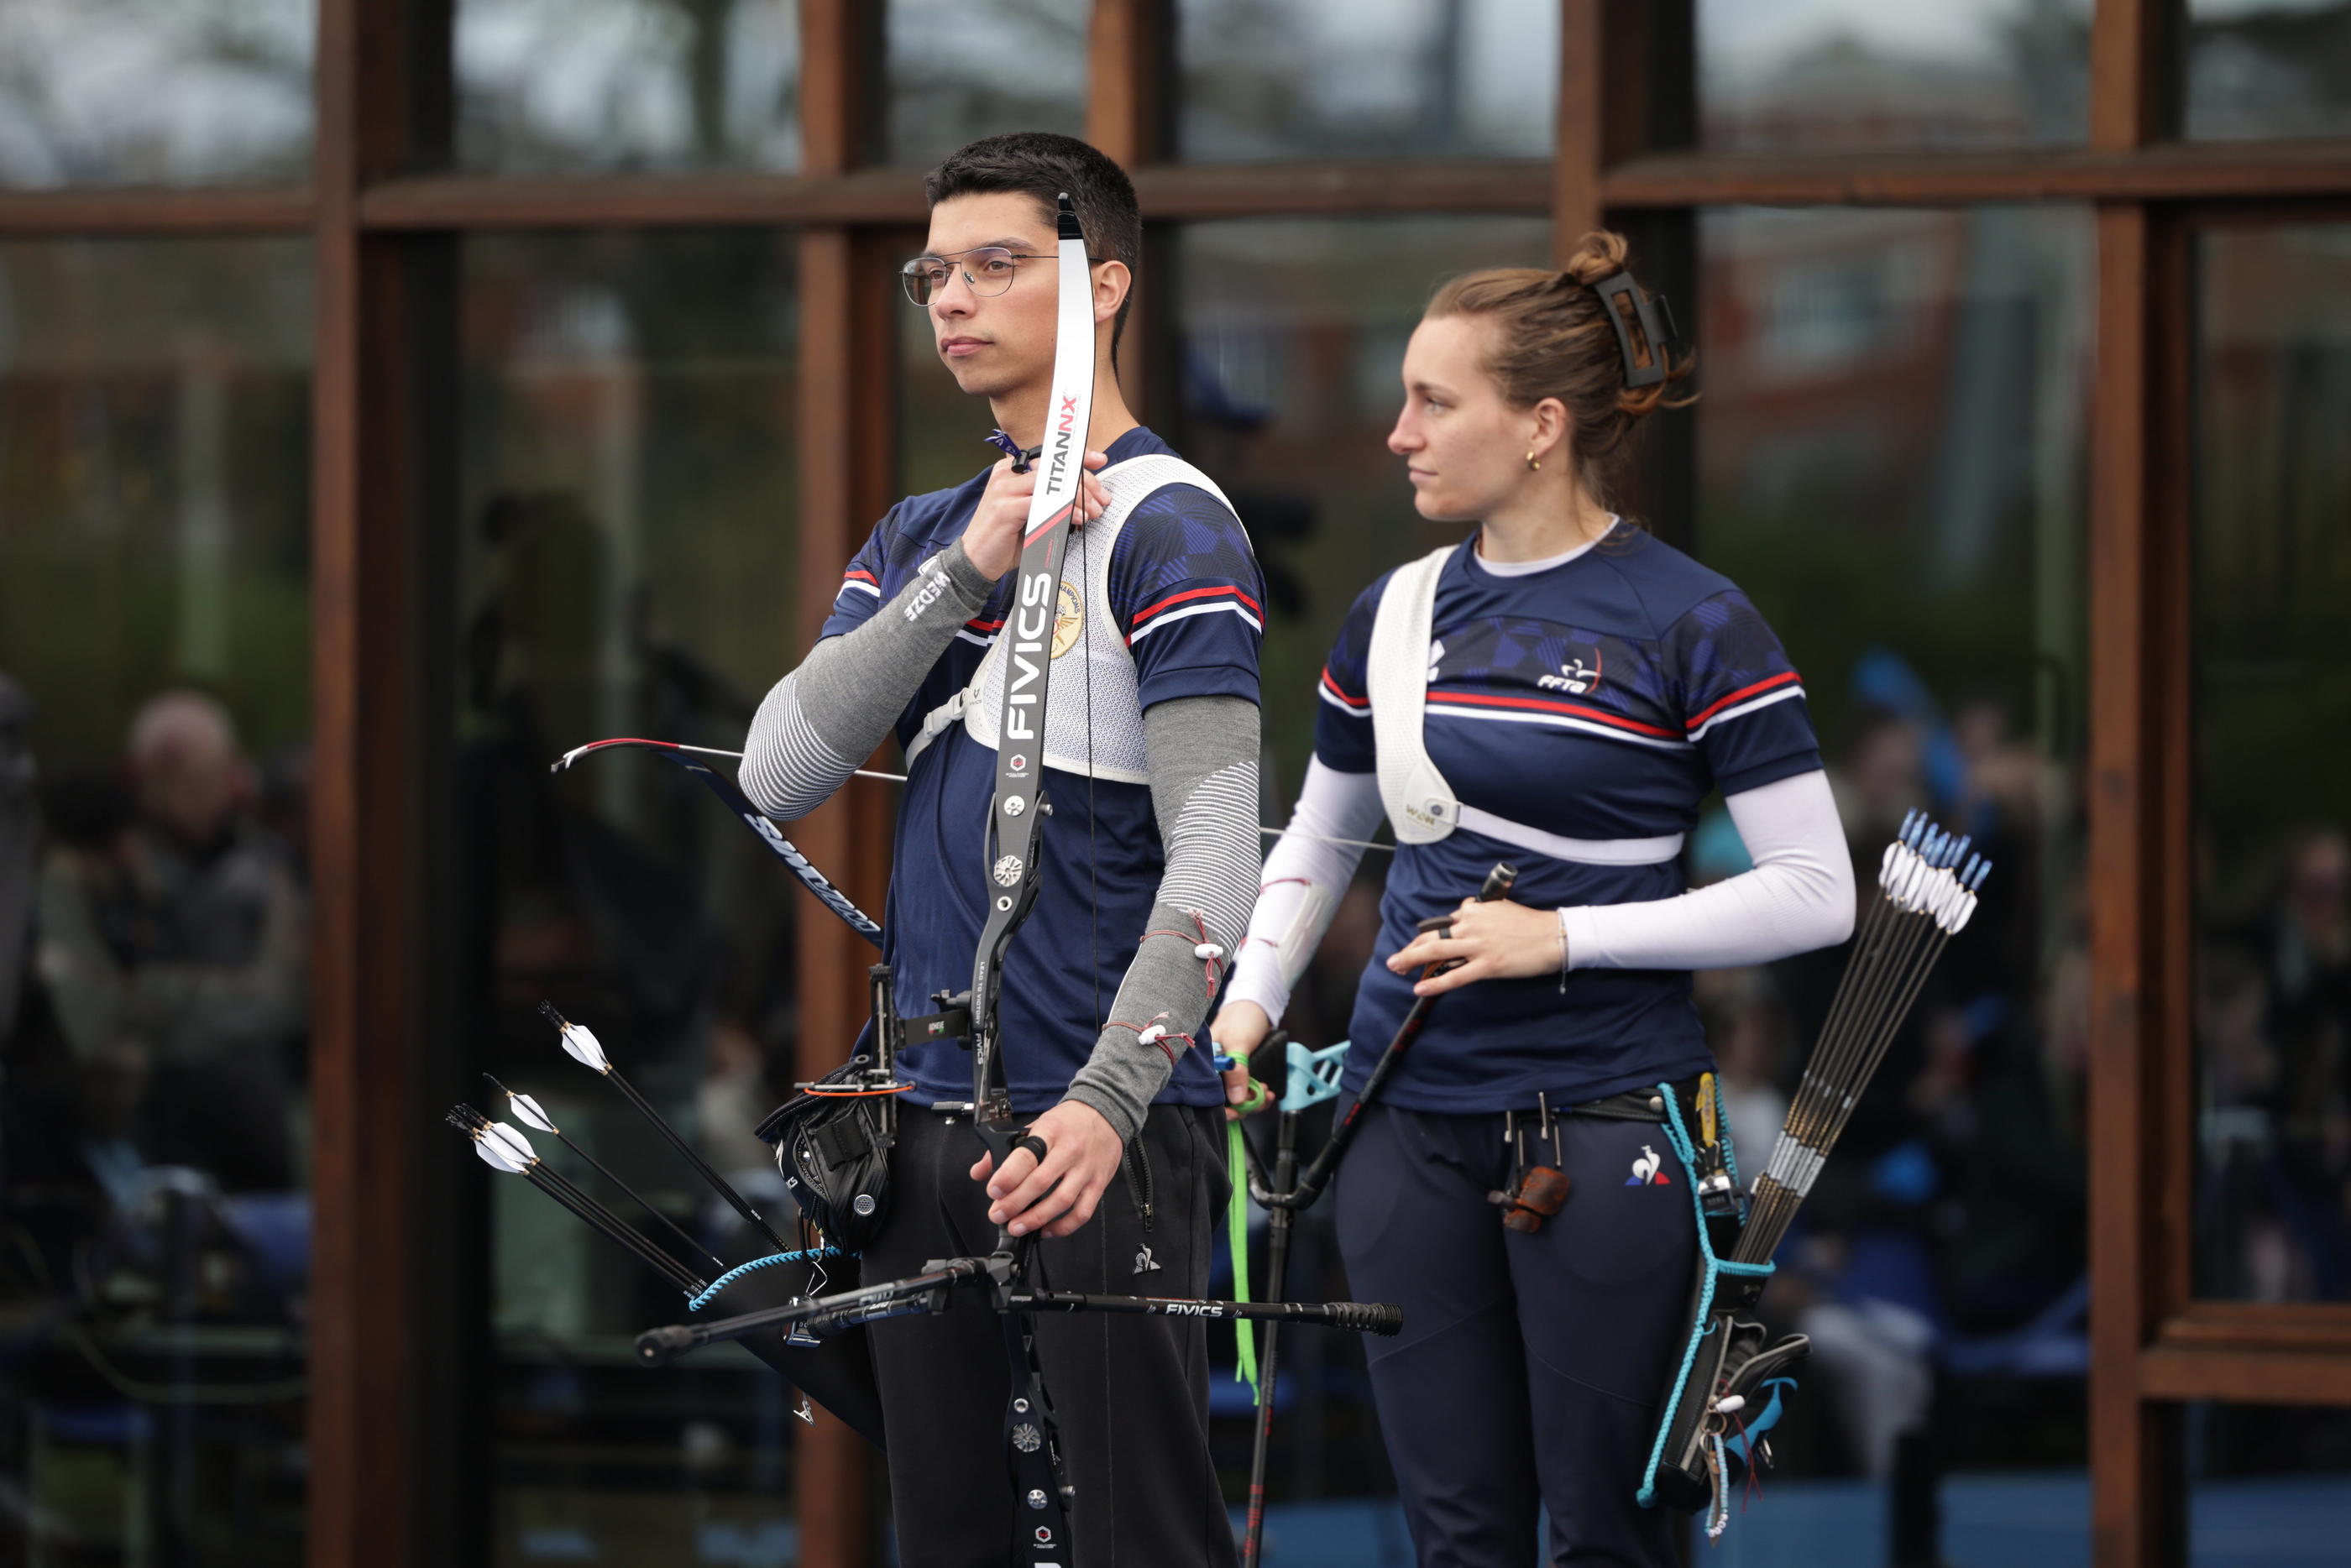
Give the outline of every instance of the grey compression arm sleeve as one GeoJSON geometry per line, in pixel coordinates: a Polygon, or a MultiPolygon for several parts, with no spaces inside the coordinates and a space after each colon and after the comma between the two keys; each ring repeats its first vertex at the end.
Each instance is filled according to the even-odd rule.
{"type": "Polygon", "coordinates": [[[762,702],[747,740],[739,778],[745,793],[763,812],[783,820],[798,819],[822,804],[879,745],[965,621],[983,608],[994,587],[970,564],[960,540],[920,568],[912,582],[861,627],[817,644],[799,668],[778,682],[762,702]]]}
{"type": "Polygon", "coordinates": [[[1071,1083],[1068,1096],[1099,1111],[1130,1142],[1186,1044],[1175,1036],[1193,1034],[1209,1008],[1209,973],[1226,973],[1248,921],[1259,877],[1259,771],[1260,713],[1254,702],[1230,696],[1204,696],[1161,701],[1144,714],[1153,799],[1166,858],[1152,918],[1092,1055],[1071,1083]],[[1165,1032],[1165,1043],[1142,1038],[1154,1026],[1165,1032]],[[1220,950],[1205,960],[1196,950],[1204,942],[1220,950]]]}

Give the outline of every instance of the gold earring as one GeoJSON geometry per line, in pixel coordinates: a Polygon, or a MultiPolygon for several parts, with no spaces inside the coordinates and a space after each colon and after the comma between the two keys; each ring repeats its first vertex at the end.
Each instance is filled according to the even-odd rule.
{"type": "Polygon", "coordinates": [[[1527,453],[1526,462],[1529,471],[1532,472],[1541,470],[1541,463],[1531,448],[1527,453]]]}

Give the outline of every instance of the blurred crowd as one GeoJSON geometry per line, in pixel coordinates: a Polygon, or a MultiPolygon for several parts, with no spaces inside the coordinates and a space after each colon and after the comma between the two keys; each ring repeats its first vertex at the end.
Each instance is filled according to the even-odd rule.
{"type": "Polygon", "coordinates": [[[84,1243],[148,1220],[164,1195],[197,1201],[277,1263],[282,1287],[307,1248],[307,1213],[275,1202],[298,1189],[308,1026],[308,913],[299,842],[301,759],[290,754],[268,776],[247,756],[227,708],[196,691],[165,691],[137,708],[114,766],[43,775],[35,763],[36,706],[14,683],[0,678],[0,1187],[16,1262],[56,1280],[89,1274],[84,1243]]]}
{"type": "MultiPolygon", "coordinates": [[[[1786,1435],[1799,1468],[1889,1478],[1931,1432],[1945,1465],[2079,1464],[2085,1459],[2087,1115],[2090,988],[2085,808],[2076,774],[2030,733],[2011,702],[1986,693],[1945,701],[1890,653],[1863,657],[1825,753],[1865,898],[1885,847],[1914,808],[1968,836],[1996,865],[1970,929],[1950,946],[1892,1047],[1784,1247],[1765,1312],[1813,1339],[1812,1428],[1786,1435]]],[[[2345,1299],[2351,1286],[2351,843],[2336,825],[2276,834],[2270,865],[2242,871],[2243,898],[2199,898],[2197,1289],[2200,1295],[2262,1300],[2345,1299]]],[[[1733,1141],[1750,1172],[1766,1158],[1848,958],[1844,948],[1758,968],[1700,973],[1696,992],[1723,1075],[1733,1141]]],[[[1360,881],[1335,923],[1292,1021],[1315,1044],[1344,1037],[1353,980],[1376,937],[1376,877],[1360,881]]],[[[1716,806],[1687,849],[1694,885],[1737,874],[1750,864],[1728,814],[1716,806]]]]}
{"type": "MultiPolygon", "coordinates": [[[[1946,712],[1884,654],[1865,658],[1842,740],[1827,758],[1865,900],[1886,847],[1914,808],[1970,838],[1995,866],[1975,920],[1946,951],[1893,1044],[1784,1247],[1766,1312],[1810,1336],[1828,1421],[1819,1462],[1882,1478],[1895,1472],[1907,1440],[1935,1430],[1942,1459],[1961,1462],[1970,1397],[1997,1385],[2005,1402],[2079,1409],[2085,1361],[2087,961],[2078,800],[2001,699],[1975,696],[1946,712]]],[[[1734,1129],[1754,1163],[1763,1158],[1848,959],[1841,949],[1755,969],[1701,975],[1698,994],[1722,1067],[1734,1129]]],[[[1743,869],[1746,858],[1724,820],[1698,836],[1696,876],[1706,881],[1743,869]]]]}
{"type": "Polygon", "coordinates": [[[2340,825],[2303,826],[2282,836],[2276,867],[2249,907],[2208,915],[2199,968],[2199,1137],[2204,1158],[2196,1219],[2199,1293],[2260,1301],[2345,1299],[2351,1294],[2351,842],[2340,825]]]}

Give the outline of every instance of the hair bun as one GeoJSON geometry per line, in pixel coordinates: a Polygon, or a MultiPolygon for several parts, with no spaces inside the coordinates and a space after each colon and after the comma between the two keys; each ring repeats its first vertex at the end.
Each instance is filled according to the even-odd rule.
{"type": "Polygon", "coordinates": [[[1625,235],[1614,232],[1596,231],[1583,235],[1561,269],[1559,276],[1563,280],[1589,287],[1624,271],[1628,249],[1625,235]]]}
{"type": "Polygon", "coordinates": [[[1428,319],[1459,316],[1488,318],[1492,324],[1480,360],[1506,404],[1524,410],[1555,398],[1567,412],[1572,470],[1593,498],[1605,505],[1611,472],[1617,468],[1640,421],[1659,407],[1679,407],[1691,400],[1668,396],[1669,389],[1691,373],[1691,356],[1663,343],[1649,346],[1665,372],[1658,383],[1628,389],[1619,333],[1626,328],[1610,317],[1620,303],[1600,294],[1596,286],[1626,273],[1627,241],[1618,233],[1596,232],[1583,236],[1558,270],[1531,267],[1487,269],[1453,277],[1438,287],[1426,308],[1428,319]]]}

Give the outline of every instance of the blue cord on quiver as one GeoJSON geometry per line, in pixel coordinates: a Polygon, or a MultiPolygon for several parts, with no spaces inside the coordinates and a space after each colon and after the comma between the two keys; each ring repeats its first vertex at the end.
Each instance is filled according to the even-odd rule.
{"type": "Polygon", "coordinates": [[[757,1259],[728,1270],[698,1295],[689,1298],[688,1306],[690,1311],[699,1311],[736,1280],[756,1271],[774,1265],[858,1255],[853,1253],[843,1253],[837,1247],[827,1246],[783,1252],[757,1259]]]}

